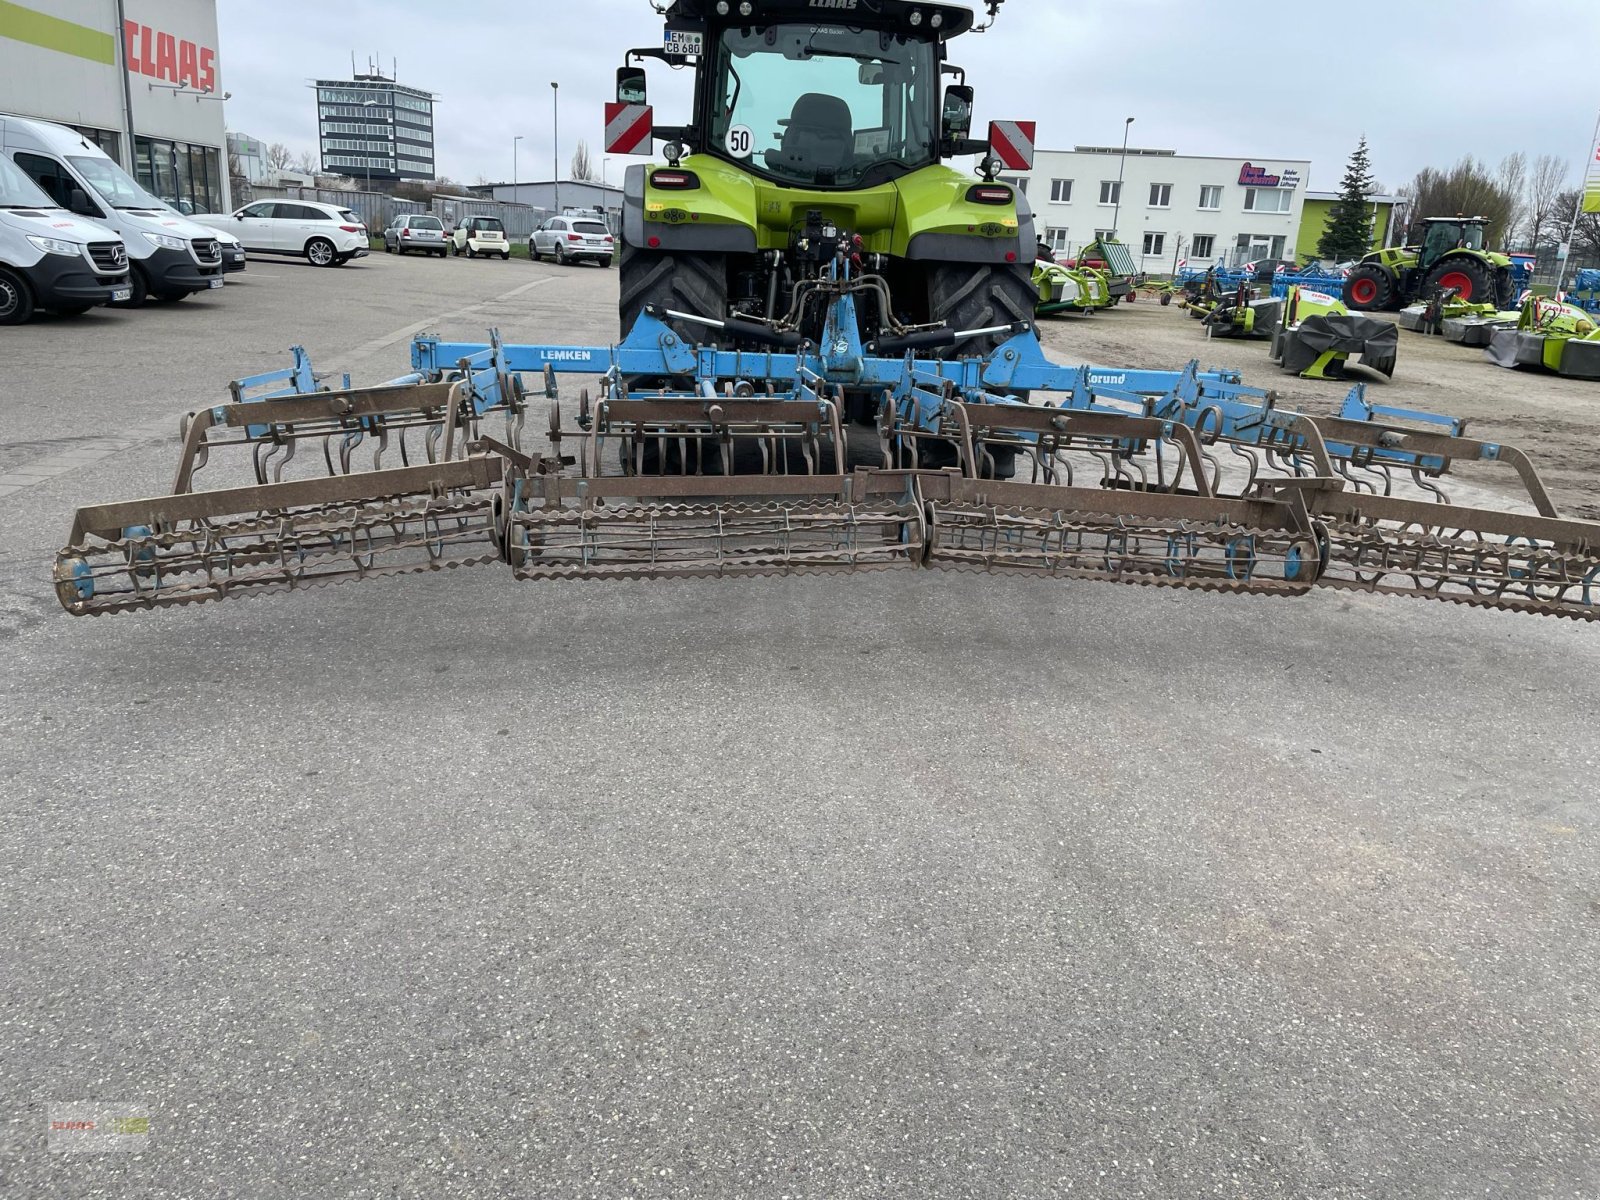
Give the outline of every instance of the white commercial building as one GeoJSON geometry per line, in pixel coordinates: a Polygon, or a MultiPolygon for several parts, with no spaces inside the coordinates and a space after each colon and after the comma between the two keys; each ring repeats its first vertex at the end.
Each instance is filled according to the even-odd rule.
{"type": "Polygon", "coordinates": [[[1096,238],[1116,232],[1146,273],[1170,273],[1177,263],[1237,262],[1293,257],[1311,162],[1267,157],[1235,158],[1178,155],[1175,151],[1129,147],[1124,158],[1122,147],[1079,146],[1070,151],[1037,150],[1031,172],[1001,176],[1027,192],[1039,234],[1062,259],[1096,238]]]}
{"type": "Polygon", "coordinates": [[[155,195],[179,207],[202,212],[227,211],[229,203],[221,61],[218,50],[216,0],[29,0],[25,3],[0,3],[0,111],[69,125],[100,146],[155,195]]]}

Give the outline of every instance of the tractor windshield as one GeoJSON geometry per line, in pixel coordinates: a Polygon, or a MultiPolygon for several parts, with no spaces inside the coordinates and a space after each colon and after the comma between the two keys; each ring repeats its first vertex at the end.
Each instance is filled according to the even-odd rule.
{"type": "Polygon", "coordinates": [[[937,160],[936,102],[939,70],[933,43],[891,32],[805,23],[723,31],[718,51],[708,127],[709,150],[780,182],[813,187],[855,187],[883,182],[937,160]]]}

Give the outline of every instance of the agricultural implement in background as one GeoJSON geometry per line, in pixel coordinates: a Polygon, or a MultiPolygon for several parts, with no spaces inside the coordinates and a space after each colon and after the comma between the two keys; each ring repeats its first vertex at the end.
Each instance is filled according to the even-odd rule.
{"type": "Polygon", "coordinates": [[[1224,338],[1250,338],[1271,341],[1270,358],[1285,371],[1307,379],[1343,379],[1343,365],[1354,355],[1366,367],[1390,378],[1394,372],[1398,338],[1397,328],[1390,322],[1348,312],[1333,295],[1293,285],[1282,299],[1267,297],[1248,299],[1248,289],[1241,284],[1233,301],[1220,302],[1204,314],[1201,321],[1209,336],[1224,338]]]}
{"type": "Polygon", "coordinates": [[[1032,279],[1039,293],[1034,315],[1045,316],[1061,313],[1092,313],[1113,304],[1104,273],[1093,269],[1076,269],[1039,258],[1034,265],[1032,279]]]}
{"type": "Polygon", "coordinates": [[[1564,301],[1591,314],[1600,314],[1600,269],[1581,269],[1576,271],[1570,287],[1564,294],[1564,301]]]}
{"type": "Polygon", "coordinates": [[[1098,238],[1083,247],[1069,264],[1078,268],[1098,270],[1104,274],[1112,305],[1132,301],[1142,280],[1142,276],[1127,245],[1113,238],[1098,238]]]}
{"type": "Polygon", "coordinates": [[[1507,368],[1527,366],[1540,368],[1573,378],[1593,380],[1600,379],[1600,332],[1594,315],[1572,305],[1541,297],[1529,297],[1524,303],[1516,327],[1496,329],[1484,354],[1490,361],[1507,368]]]}
{"type": "Polygon", "coordinates": [[[1496,330],[1515,327],[1521,316],[1520,310],[1501,311],[1493,304],[1470,304],[1462,301],[1453,288],[1439,288],[1426,302],[1410,305],[1399,312],[1396,319],[1401,328],[1418,333],[1443,336],[1449,341],[1470,346],[1488,346],[1496,330]]]}

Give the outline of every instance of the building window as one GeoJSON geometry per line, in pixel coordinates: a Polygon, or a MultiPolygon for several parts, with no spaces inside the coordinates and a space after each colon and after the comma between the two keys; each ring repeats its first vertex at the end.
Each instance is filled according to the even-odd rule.
{"type": "Polygon", "coordinates": [[[1121,181],[1103,180],[1100,185],[1100,196],[1099,203],[1103,205],[1115,205],[1120,203],[1121,181]]]}
{"type": "Polygon", "coordinates": [[[120,139],[118,134],[85,126],[69,126],[75,131],[102,150],[107,156],[120,163],[120,139]]]}
{"type": "Polygon", "coordinates": [[[1200,259],[1207,259],[1212,257],[1214,250],[1215,236],[1208,234],[1203,235],[1195,234],[1192,239],[1191,256],[1200,259]]]}
{"type": "Polygon", "coordinates": [[[1169,208],[1170,204],[1172,185],[1161,183],[1150,184],[1149,195],[1149,206],[1155,208],[1169,208]]]}
{"type": "Polygon", "coordinates": [[[135,178],[146,188],[159,198],[186,214],[219,212],[222,208],[221,173],[221,157],[219,149],[136,136],[134,140],[135,178]]]}
{"type": "Polygon", "coordinates": [[[1203,210],[1220,210],[1222,199],[1222,187],[1215,185],[1206,185],[1201,187],[1198,207],[1203,210]]]}
{"type": "Polygon", "coordinates": [[[1111,229],[1095,229],[1094,234],[1096,240],[1113,240],[1115,237],[1115,231],[1111,229]]]}
{"type": "Polygon", "coordinates": [[[1286,239],[1285,235],[1239,234],[1236,241],[1236,251],[1239,262],[1254,261],[1266,259],[1282,259],[1286,248],[1286,239]]]}
{"type": "Polygon", "coordinates": [[[1064,227],[1048,227],[1045,232],[1044,240],[1053,253],[1065,253],[1070,245],[1068,238],[1068,229],[1064,227]]]}
{"type": "Polygon", "coordinates": [[[1164,242],[1165,236],[1164,232],[1147,232],[1143,236],[1143,256],[1161,256],[1164,252],[1164,242]]]}
{"type": "Polygon", "coordinates": [[[1050,199],[1052,203],[1069,203],[1071,199],[1073,181],[1069,179],[1052,179],[1050,199]]]}
{"type": "Polygon", "coordinates": [[[1002,176],[997,177],[999,182],[1007,184],[1023,195],[1027,195],[1028,183],[1028,178],[1019,176],[1002,176]]]}
{"type": "Polygon", "coordinates": [[[1287,213],[1291,210],[1292,194],[1289,190],[1251,188],[1246,189],[1244,207],[1245,211],[1267,213],[1287,213]]]}

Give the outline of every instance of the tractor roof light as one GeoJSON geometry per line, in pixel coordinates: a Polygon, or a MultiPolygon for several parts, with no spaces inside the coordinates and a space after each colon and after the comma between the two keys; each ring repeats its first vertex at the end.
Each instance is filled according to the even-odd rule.
{"type": "Polygon", "coordinates": [[[929,23],[932,28],[937,29],[941,27],[943,23],[943,13],[935,11],[931,16],[929,23]]]}
{"type": "Polygon", "coordinates": [[[740,16],[749,17],[753,14],[753,6],[750,0],[742,0],[739,7],[740,16]]]}
{"type": "Polygon", "coordinates": [[[716,11],[719,15],[724,16],[728,15],[730,8],[728,0],[718,0],[716,7],[716,11]]]}
{"type": "Polygon", "coordinates": [[[921,25],[923,18],[922,10],[913,10],[910,15],[910,23],[913,27],[917,27],[921,25]]]}

